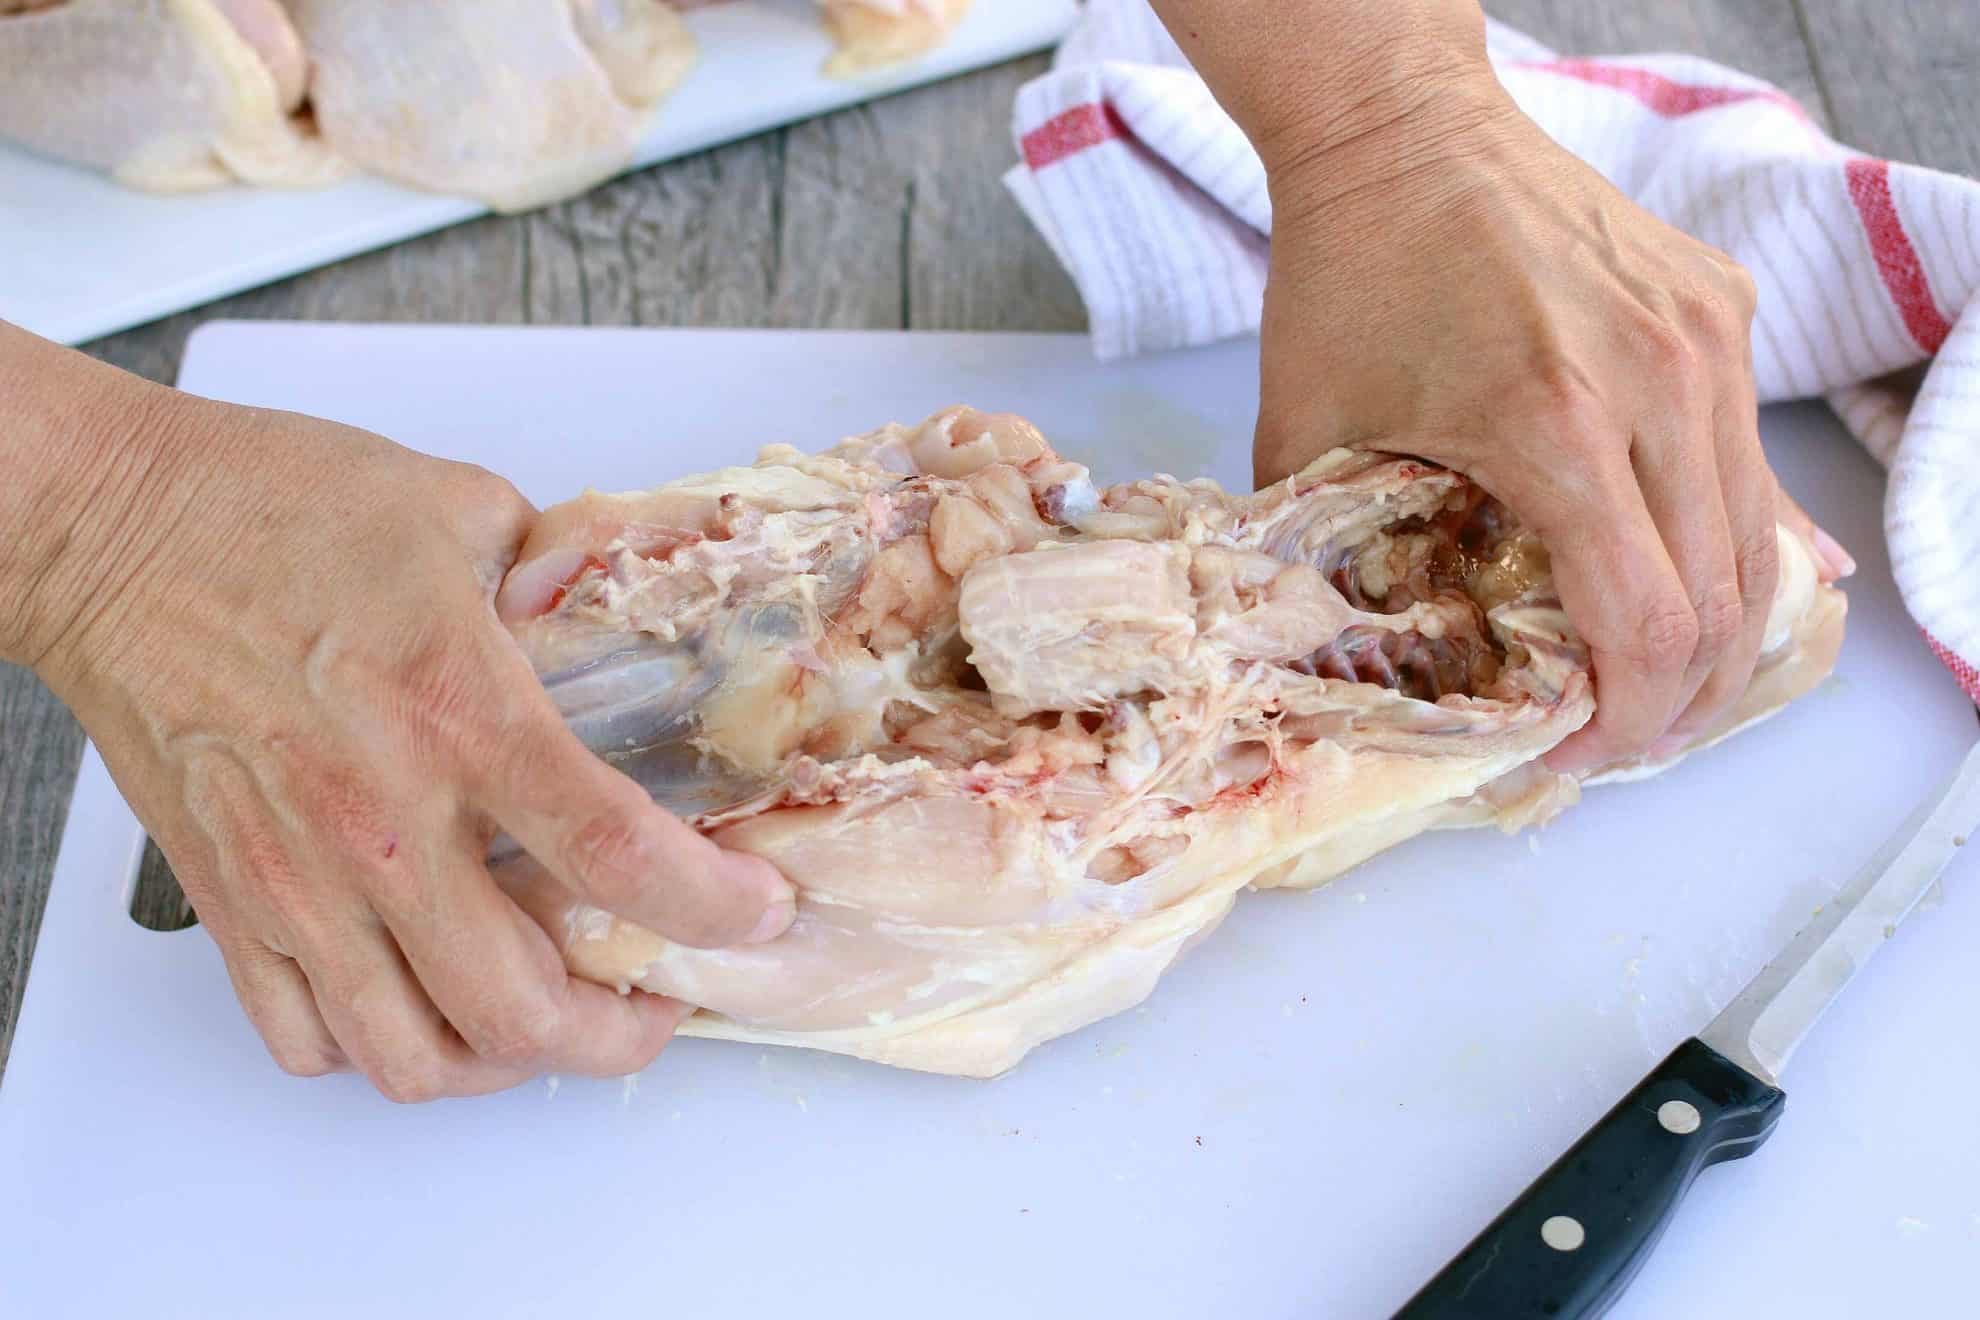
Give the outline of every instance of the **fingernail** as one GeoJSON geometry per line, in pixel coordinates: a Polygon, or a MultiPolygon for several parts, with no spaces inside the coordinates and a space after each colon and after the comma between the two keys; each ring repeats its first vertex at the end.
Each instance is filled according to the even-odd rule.
{"type": "Polygon", "coordinates": [[[744,942],[750,944],[759,944],[771,941],[782,935],[790,926],[795,919],[796,906],[794,898],[780,898],[767,908],[744,942]]]}
{"type": "Polygon", "coordinates": [[[1813,529],[1813,544],[1817,554],[1824,562],[1831,574],[1831,580],[1838,580],[1852,576],[1858,567],[1852,556],[1827,532],[1818,526],[1813,529]]]}
{"type": "Polygon", "coordinates": [[[796,913],[796,890],[788,880],[764,859],[746,854],[732,853],[724,857],[725,880],[736,889],[766,894],[768,905],[744,941],[749,944],[763,943],[777,938],[791,925],[796,913]]]}

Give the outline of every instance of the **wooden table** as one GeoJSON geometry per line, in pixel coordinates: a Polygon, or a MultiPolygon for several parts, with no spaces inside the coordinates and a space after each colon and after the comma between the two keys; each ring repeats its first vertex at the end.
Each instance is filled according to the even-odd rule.
{"type": "MultiPolygon", "coordinates": [[[[96,355],[159,382],[173,381],[188,332],[211,317],[620,325],[684,325],[1059,331],[1083,329],[1084,315],[1072,285],[998,182],[1014,155],[1007,124],[1014,90],[1047,66],[1042,55],[640,172],[540,213],[482,220],[355,259],[97,342],[96,355]]],[[[1968,0],[1492,0],[1489,12],[1572,54],[1683,50],[1722,60],[1780,84],[1841,140],[1869,152],[1980,175],[1980,28],[1968,0]]],[[[0,665],[0,1073],[4,1064],[83,743],[82,729],[30,674],[0,665]]],[[[146,863],[134,909],[146,924],[170,929],[190,920],[169,870],[154,853],[146,863]]]]}

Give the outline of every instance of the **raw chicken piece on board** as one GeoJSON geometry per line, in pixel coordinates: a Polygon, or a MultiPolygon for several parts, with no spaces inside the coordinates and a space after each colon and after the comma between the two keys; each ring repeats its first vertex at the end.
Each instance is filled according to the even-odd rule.
{"type": "Polygon", "coordinates": [[[471,196],[502,210],[520,210],[574,194],[628,167],[651,111],[691,67],[694,43],[675,11],[660,0],[339,0],[287,0],[313,65],[309,96],[324,138],[339,154],[370,171],[433,191],[471,196]]]}
{"type": "Polygon", "coordinates": [[[971,0],[822,0],[823,18],[838,47],[825,69],[833,77],[852,77],[870,69],[914,58],[943,44],[970,7],[971,0]]]}
{"type": "MultiPolygon", "coordinates": [[[[577,193],[627,167],[654,111],[696,62],[695,40],[667,0],[159,0],[0,0],[0,136],[57,158],[96,168],[133,187],[170,192],[246,183],[316,187],[344,176],[354,166],[432,191],[473,197],[501,210],[521,210],[577,193]]],[[[838,44],[826,72],[843,77],[914,57],[944,42],[970,0],[822,0],[822,19],[838,44]]]]}
{"type": "MultiPolygon", "coordinates": [[[[819,0],[823,21],[837,45],[824,70],[832,77],[852,77],[875,68],[911,59],[943,44],[970,8],[971,0],[819,0]]],[[[673,0],[678,8],[688,11],[731,3],[735,0],[673,0]]]]}
{"type": "MultiPolygon", "coordinates": [[[[1032,1046],[1138,1003],[1179,953],[1214,927],[1245,886],[1311,885],[1429,827],[1536,824],[1577,797],[1578,783],[1535,760],[1590,717],[1587,653],[1557,605],[1545,551],[1504,509],[1458,475],[1418,461],[1337,450],[1255,496],[1160,477],[1099,490],[1022,419],[956,408],[809,455],[773,446],[757,462],[629,495],[589,495],[547,511],[497,597],[500,611],[582,738],[725,845],[769,857],[800,889],[797,922],[772,944],[724,950],[683,948],[560,893],[533,860],[511,855],[497,873],[556,938],[576,974],[698,1004],[687,1033],[822,1048],[900,1066],[984,1077],[1011,1067],[1032,1046]]],[[[1741,703],[1701,745],[1778,708],[1827,674],[1842,640],[1843,595],[1818,581],[1811,551],[1783,528],[1781,583],[1759,669],[1741,703]]]]}
{"type": "Polygon", "coordinates": [[[278,0],[65,0],[53,4],[0,0],[0,139],[15,140],[39,152],[102,170],[130,187],[179,192],[233,182],[311,187],[333,181],[348,171],[296,118],[309,71],[300,38],[278,0]]]}

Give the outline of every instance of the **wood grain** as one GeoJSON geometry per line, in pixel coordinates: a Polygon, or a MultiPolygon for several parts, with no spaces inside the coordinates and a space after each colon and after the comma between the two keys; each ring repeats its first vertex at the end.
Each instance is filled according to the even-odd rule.
{"type": "Polygon", "coordinates": [[[1795,0],[1834,133],[1844,142],[1874,154],[1980,177],[1980,9],[1970,0],[1795,0]]]}
{"type": "MultiPolygon", "coordinates": [[[[1486,12],[1569,55],[1680,52],[1718,60],[1774,82],[1819,116],[1820,100],[1814,68],[1792,0],[1656,0],[1650,3],[1588,3],[1584,0],[1488,0],[1486,12]]],[[[1957,0],[1949,0],[1940,7],[1949,22],[1957,0]]]]}
{"type": "MultiPolygon", "coordinates": [[[[1040,56],[863,106],[638,173],[536,214],[485,219],[330,266],[97,342],[89,351],[156,381],[174,380],[189,331],[216,317],[377,321],[1021,330],[1079,330],[1085,317],[1069,281],[998,181],[1014,157],[1007,128],[1013,92],[1046,65],[1040,56]]],[[[1783,86],[1843,139],[1871,151],[1972,173],[1980,168],[1980,31],[1967,0],[1496,0],[1490,12],[1570,54],[1680,49],[1740,66],[1783,86]]],[[[0,1071],[14,1023],[82,744],[80,728],[32,676],[0,665],[0,1071]]],[[[162,858],[150,851],[133,905],[144,924],[168,929],[186,920],[182,897],[162,858]]]]}
{"type": "Polygon", "coordinates": [[[0,663],[0,1078],[10,1046],[59,839],[83,746],[82,730],[65,709],[28,671],[0,663]]]}

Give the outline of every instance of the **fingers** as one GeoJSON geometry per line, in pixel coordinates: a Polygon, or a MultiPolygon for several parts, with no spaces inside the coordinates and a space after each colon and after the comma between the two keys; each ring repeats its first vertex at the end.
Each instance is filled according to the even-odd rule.
{"type": "Polygon", "coordinates": [[[325,1021],[343,1053],[386,1098],[398,1103],[421,1103],[449,1096],[484,1094],[514,1086],[533,1074],[529,1067],[481,1059],[455,1034],[423,990],[383,925],[371,920],[337,932],[336,937],[320,941],[315,952],[301,951],[298,958],[316,993],[325,1021]]]}
{"type": "MultiPolygon", "coordinates": [[[[1672,429],[1637,445],[1633,458],[1647,507],[1682,583],[1697,626],[1695,643],[1685,669],[1675,714],[1695,707],[1700,691],[1732,681],[1742,688],[1754,656],[1746,656],[1744,673],[1734,653],[1746,635],[1747,614],[1726,500],[1734,493],[1721,490],[1720,464],[1709,420],[1681,416],[1672,420],[1672,429]]],[[[1772,599],[1772,524],[1767,525],[1767,594],[1772,599]]],[[[1758,630],[1751,636],[1757,654],[1758,630]]],[[[1659,743],[1670,735],[1660,731],[1659,743]]]]}
{"type": "Polygon", "coordinates": [[[1577,474],[1558,469],[1534,473],[1501,495],[1532,524],[1551,551],[1555,581],[1565,609],[1591,650],[1597,698],[1594,718],[1547,755],[1548,767],[1564,773],[1583,771],[1634,755],[1664,731],[1679,708],[1699,632],[1695,609],[1620,445],[1592,441],[1584,434],[1570,443],[1585,461],[1577,474]]]}
{"type": "Polygon", "coordinates": [[[652,1063],[692,1007],[639,991],[626,995],[569,977],[551,939],[499,889],[480,863],[481,834],[464,826],[427,832],[431,846],[410,843],[391,859],[346,860],[344,886],[278,883],[254,889],[242,882],[294,875],[289,849],[241,846],[257,863],[235,875],[229,908],[274,937],[235,939],[223,925],[214,928],[240,1001],[281,1068],[301,1077],[357,1069],[388,1099],[407,1103],[502,1090],[544,1071],[603,1076],[629,1075],[652,1063]]]}
{"type": "MultiPolygon", "coordinates": [[[[1597,714],[1592,724],[1548,757],[1555,769],[1582,770],[1630,758],[1667,759],[1706,730],[1747,687],[1763,642],[1777,584],[1776,485],[1759,444],[1751,353],[1752,281],[1729,260],[1719,259],[1696,281],[1638,293],[1646,317],[1626,325],[1615,346],[1620,357],[1644,366],[1621,414],[1635,434],[1631,457],[1642,500],[1683,593],[1682,607],[1662,593],[1640,597],[1639,642],[1589,635],[1596,672],[1597,714]],[[1682,666],[1674,703],[1656,717],[1672,665],[1682,666]],[[1622,699],[1634,707],[1615,718],[1620,674],[1622,699]]],[[[1585,599],[1592,583],[1562,581],[1563,603],[1583,630],[1615,626],[1599,603],[1585,599]]],[[[1620,564],[1607,585],[1613,591],[1631,592],[1626,566],[1620,564]]],[[[1582,559],[1567,564],[1569,580],[1588,570],[1582,559]]]]}
{"type": "Polygon", "coordinates": [[[534,707],[522,729],[512,731],[478,782],[476,800],[538,861],[572,891],[594,904],[683,944],[703,948],[762,942],[781,934],[795,916],[795,890],[763,859],[723,850],[654,803],[638,785],[591,754],[562,724],[546,697],[534,707]]]}
{"type": "Polygon", "coordinates": [[[1717,471],[1707,477],[1718,484],[1729,534],[1730,570],[1736,583],[1737,627],[1721,649],[1711,672],[1669,731],[1649,749],[1650,760],[1667,760],[1709,729],[1748,686],[1762,645],[1778,582],[1776,503],[1777,484],[1766,462],[1757,431],[1757,406],[1750,370],[1737,376],[1713,417],[1717,471]]]}
{"type": "Polygon", "coordinates": [[[223,944],[224,959],[239,1001],[279,1067],[294,1076],[311,1077],[350,1070],[350,1063],[325,1022],[309,983],[294,960],[257,941],[247,940],[223,944]]]}
{"type": "Polygon", "coordinates": [[[657,1057],[691,1007],[640,991],[622,996],[604,987],[571,978],[547,934],[498,888],[476,856],[478,840],[463,838],[440,852],[415,885],[383,885],[373,899],[420,985],[476,1058],[498,1070],[616,1076],[639,1072],[657,1057]]]}

